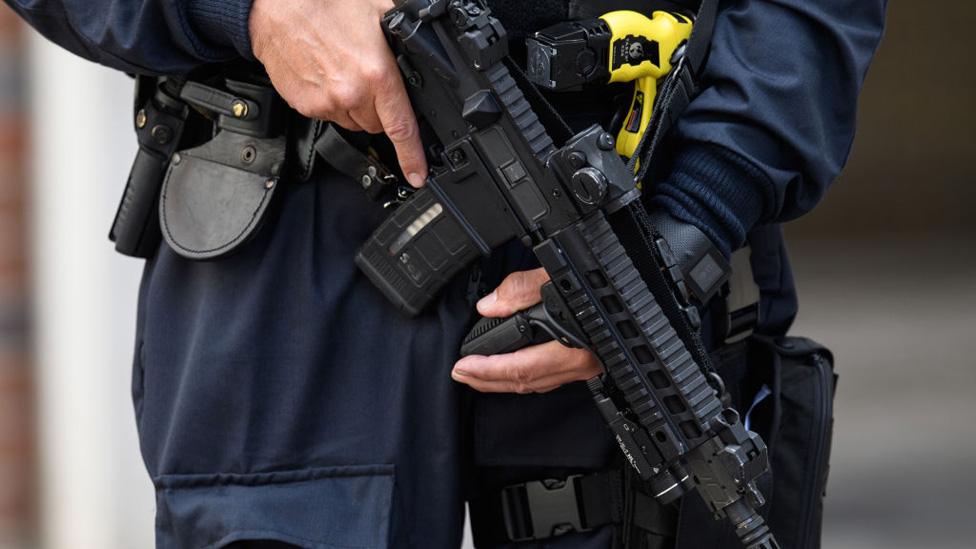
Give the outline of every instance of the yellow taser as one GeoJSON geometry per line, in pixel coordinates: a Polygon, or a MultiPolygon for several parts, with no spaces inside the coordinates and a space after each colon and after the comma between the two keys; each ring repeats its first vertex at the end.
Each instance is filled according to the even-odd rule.
{"type": "Polygon", "coordinates": [[[605,14],[600,18],[606,22],[612,34],[609,55],[609,82],[635,82],[634,94],[627,117],[617,139],[617,150],[619,154],[628,158],[633,155],[644,132],[650,122],[659,80],[671,72],[675,52],[688,41],[692,28],[691,21],[683,16],[663,11],[655,11],[650,19],[634,11],[616,11],[605,14]]]}
{"type": "Polygon", "coordinates": [[[638,12],[623,10],[608,13],[595,19],[561,23],[535,33],[528,41],[528,78],[542,88],[555,91],[577,90],[588,84],[635,82],[634,92],[629,111],[617,138],[617,150],[620,155],[628,158],[633,155],[651,119],[659,81],[670,73],[678,53],[689,39],[692,31],[692,20],[684,15],[663,11],[655,11],[650,18],[638,12]]]}

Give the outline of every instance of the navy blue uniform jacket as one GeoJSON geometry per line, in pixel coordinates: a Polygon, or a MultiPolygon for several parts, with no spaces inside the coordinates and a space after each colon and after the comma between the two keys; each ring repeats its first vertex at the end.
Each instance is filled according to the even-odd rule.
{"type": "MultiPolygon", "coordinates": [[[[221,547],[236,540],[273,539],[307,547],[457,547],[465,490],[492,471],[545,467],[580,469],[603,467],[615,451],[584,390],[573,385],[546,395],[467,395],[448,378],[470,311],[463,283],[455,284],[435,309],[415,321],[401,318],[353,266],[353,253],[384,215],[350,182],[333,173],[321,173],[308,184],[286,186],[280,216],[240,253],[216,263],[183,261],[164,246],[147,264],[141,288],[133,392],[143,455],[157,491],[157,542],[160,547],[221,547]]],[[[754,273],[762,290],[763,331],[784,334],[797,310],[793,286],[778,224],[811,210],[843,167],[853,140],[858,93],[883,29],[885,0],[734,0],[722,3],[701,92],[674,130],[674,158],[652,200],[680,218],[699,225],[726,253],[742,245],[751,231],[754,273]]],[[[86,59],[132,73],[182,73],[200,65],[252,57],[247,24],[251,0],[4,0],[44,36],[86,59]]],[[[599,547],[604,531],[587,534],[599,547]]]]}

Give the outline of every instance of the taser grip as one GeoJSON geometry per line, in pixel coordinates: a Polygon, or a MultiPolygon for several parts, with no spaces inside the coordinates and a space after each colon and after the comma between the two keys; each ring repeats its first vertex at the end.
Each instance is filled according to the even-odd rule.
{"type": "Polygon", "coordinates": [[[651,121],[654,103],[656,99],[658,79],[651,77],[644,77],[636,81],[630,108],[626,119],[618,134],[616,142],[617,153],[626,158],[632,157],[638,146],[651,121]]]}

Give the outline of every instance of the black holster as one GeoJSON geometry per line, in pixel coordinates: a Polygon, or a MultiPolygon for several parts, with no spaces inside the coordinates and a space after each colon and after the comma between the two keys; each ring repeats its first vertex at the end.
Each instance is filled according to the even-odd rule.
{"type": "Polygon", "coordinates": [[[178,97],[183,80],[138,76],[136,80],[136,98],[133,118],[139,146],[109,236],[117,251],[124,255],[142,258],[152,257],[158,248],[162,237],[158,215],[160,190],[171,158],[181,145],[190,110],[178,97]]]}
{"type": "Polygon", "coordinates": [[[288,112],[270,84],[260,78],[232,78],[221,75],[189,80],[181,77],[137,78],[135,123],[139,147],[110,235],[120,253],[136,257],[151,258],[163,240],[180,256],[197,260],[215,259],[231,253],[255,236],[270,211],[286,162],[288,112]]]}

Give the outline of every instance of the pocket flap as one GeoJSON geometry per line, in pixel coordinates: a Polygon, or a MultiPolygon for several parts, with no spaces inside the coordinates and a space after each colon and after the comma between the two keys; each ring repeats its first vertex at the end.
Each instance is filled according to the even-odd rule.
{"type": "Polygon", "coordinates": [[[242,475],[170,475],[157,478],[157,548],[162,549],[216,549],[240,540],[273,540],[309,549],[382,549],[388,547],[391,505],[394,482],[393,465],[318,468],[304,470],[242,475]]]}

